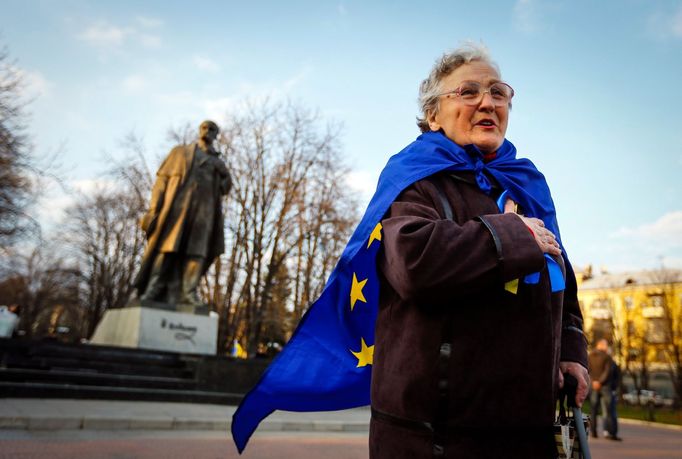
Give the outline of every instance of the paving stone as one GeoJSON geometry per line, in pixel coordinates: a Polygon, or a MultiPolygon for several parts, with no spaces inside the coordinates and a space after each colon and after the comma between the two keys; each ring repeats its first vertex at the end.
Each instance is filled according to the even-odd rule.
{"type": "Polygon", "coordinates": [[[29,418],[25,417],[0,417],[0,429],[27,429],[29,424],[29,418]]]}
{"type": "Polygon", "coordinates": [[[282,431],[312,431],[314,426],[312,421],[306,422],[288,421],[282,422],[282,431]]]}
{"type": "Polygon", "coordinates": [[[179,419],[177,418],[173,420],[173,429],[178,430],[214,430],[214,421],[210,421],[193,419],[179,419]]]}
{"type": "Polygon", "coordinates": [[[133,419],[130,419],[129,426],[130,430],[168,430],[173,428],[173,419],[169,418],[137,418],[133,419]]]}
{"type": "Polygon", "coordinates": [[[279,421],[275,420],[273,421],[265,420],[259,424],[257,430],[263,432],[278,432],[283,430],[283,421],[279,421]]]}
{"type": "Polygon", "coordinates": [[[34,416],[29,418],[28,426],[28,430],[77,430],[82,428],[83,422],[82,418],[54,417],[46,417],[34,416]]]}
{"type": "Polygon", "coordinates": [[[102,417],[85,417],[83,420],[83,429],[90,430],[128,430],[130,427],[130,420],[126,418],[102,417]]]}
{"type": "Polygon", "coordinates": [[[313,421],[313,431],[330,432],[338,432],[343,431],[344,423],[340,421],[313,421]]]}
{"type": "Polygon", "coordinates": [[[368,432],[369,430],[369,425],[370,424],[362,422],[364,423],[344,423],[343,426],[343,431],[350,432],[368,432]]]}

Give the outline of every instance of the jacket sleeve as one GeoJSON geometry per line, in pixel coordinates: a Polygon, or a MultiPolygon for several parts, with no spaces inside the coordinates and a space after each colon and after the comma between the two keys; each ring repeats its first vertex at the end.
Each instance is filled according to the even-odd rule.
{"type": "Polygon", "coordinates": [[[418,297],[429,297],[444,298],[476,292],[493,284],[509,281],[539,270],[544,266],[544,256],[527,227],[516,214],[485,215],[462,224],[443,218],[435,206],[437,192],[433,184],[425,180],[414,184],[403,192],[391,206],[386,218],[382,222],[384,236],[383,253],[379,259],[379,265],[387,280],[399,295],[406,300],[418,297]]]}
{"type": "Polygon", "coordinates": [[[574,272],[569,262],[565,258],[566,274],[566,288],[564,292],[564,299],[562,315],[562,330],[561,355],[560,360],[579,363],[588,369],[587,344],[587,339],[583,329],[583,319],[577,296],[577,284],[574,272]]]}

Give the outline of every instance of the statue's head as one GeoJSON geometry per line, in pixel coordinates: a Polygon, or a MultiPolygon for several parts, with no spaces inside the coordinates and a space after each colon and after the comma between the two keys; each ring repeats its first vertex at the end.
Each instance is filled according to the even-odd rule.
{"type": "Polygon", "coordinates": [[[202,122],[199,129],[199,138],[205,142],[210,146],[214,142],[218,135],[219,129],[216,123],[207,119],[206,121],[202,122]]]}

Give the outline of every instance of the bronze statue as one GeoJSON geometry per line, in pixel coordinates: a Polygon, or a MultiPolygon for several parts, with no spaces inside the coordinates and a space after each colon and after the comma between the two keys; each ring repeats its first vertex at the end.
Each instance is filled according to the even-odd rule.
{"type": "Polygon", "coordinates": [[[217,256],[224,252],[224,232],[221,197],[229,192],[231,185],[231,178],[226,166],[212,145],[220,132],[218,127],[213,121],[204,121],[199,127],[199,140],[189,145],[180,145],[173,148],[159,168],[152,192],[149,211],[142,217],[140,224],[147,236],[147,245],[142,260],[140,270],[134,283],[143,306],[162,307],[179,310],[192,310],[204,306],[197,296],[197,287],[201,278],[217,256]]]}

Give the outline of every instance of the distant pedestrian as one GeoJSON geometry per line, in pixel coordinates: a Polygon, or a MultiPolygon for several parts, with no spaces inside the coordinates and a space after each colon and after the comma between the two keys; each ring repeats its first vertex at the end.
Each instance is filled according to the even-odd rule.
{"type": "Polygon", "coordinates": [[[618,419],[617,410],[618,392],[621,381],[621,371],[619,365],[612,359],[610,376],[609,377],[609,385],[611,392],[611,399],[609,405],[609,412],[607,418],[609,421],[605,428],[608,433],[606,438],[618,441],[622,441],[622,438],[618,437],[618,419]]]}
{"type": "Polygon", "coordinates": [[[14,312],[18,310],[17,305],[13,305],[9,306],[1,305],[0,308],[0,338],[11,338],[14,334],[14,333],[19,321],[18,315],[14,312]]]}
{"type": "Polygon", "coordinates": [[[613,435],[610,430],[614,424],[611,414],[611,404],[612,398],[611,379],[613,361],[608,352],[609,346],[607,339],[600,339],[591,353],[588,358],[590,378],[592,382],[592,389],[590,394],[592,423],[591,426],[591,433],[594,438],[598,437],[598,415],[600,411],[604,418],[604,428],[607,432],[606,438],[616,440],[620,440],[618,436],[613,435]]]}

